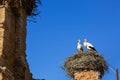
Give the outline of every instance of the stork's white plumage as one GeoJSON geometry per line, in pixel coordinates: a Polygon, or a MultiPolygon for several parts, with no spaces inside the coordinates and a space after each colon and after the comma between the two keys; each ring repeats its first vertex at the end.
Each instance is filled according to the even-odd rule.
{"type": "Polygon", "coordinates": [[[84,43],[83,44],[88,50],[92,50],[97,52],[93,45],[90,43],[86,41],[88,40],[84,39],[84,43]]]}
{"type": "Polygon", "coordinates": [[[80,40],[78,40],[77,43],[77,48],[78,52],[83,52],[83,49],[81,43],[80,45],[80,40]]]}

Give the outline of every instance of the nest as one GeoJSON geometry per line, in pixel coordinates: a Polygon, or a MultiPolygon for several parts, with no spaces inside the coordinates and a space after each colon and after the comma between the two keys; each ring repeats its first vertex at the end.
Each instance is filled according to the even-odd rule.
{"type": "Polygon", "coordinates": [[[16,9],[22,7],[26,12],[27,16],[34,16],[38,14],[39,14],[39,12],[37,8],[38,4],[41,4],[41,1],[39,0],[0,0],[0,5],[3,4],[1,5],[6,5],[6,2],[12,9],[16,9]]]}
{"type": "Polygon", "coordinates": [[[103,57],[96,52],[94,51],[89,51],[87,52],[83,52],[75,54],[74,54],[68,58],[66,60],[64,64],[64,68],[67,73],[70,77],[74,78],[74,73],[77,72],[85,71],[88,70],[86,71],[92,70],[97,71],[101,73],[100,77],[102,77],[102,76],[104,73],[108,68],[108,66],[106,62],[103,57]]]}

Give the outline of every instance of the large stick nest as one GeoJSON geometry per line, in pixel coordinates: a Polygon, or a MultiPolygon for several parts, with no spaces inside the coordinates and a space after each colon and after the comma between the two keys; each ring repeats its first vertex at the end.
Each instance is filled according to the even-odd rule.
{"type": "Polygon", "coordinates": [[[37,8],[38,4],[41,4],[41,0],[0,0],[0,5],[5,5],[6,3],[12,8],[16,8],[16,9],[21,7],[25,10],[27,15],[30,16],[34,16],[38,14],[39,12],[37,8]]]}
{"type": "Polygon", "coordinates": [[[68,58],[66,60],[64,64],[64,68],[68,75],[73,78],[74,77],[74,73],[77,72],[85,71],[88,70],[86,71],[92,70],[100,72],[101,73],[100,77],[101,75],[101,78],[104,73],[108,68],[108,66],[106,62],[103,57],[96,52],[94,51],[89,51],[87,52],[83,52],[75,54],[74,54],[68,58]]]}

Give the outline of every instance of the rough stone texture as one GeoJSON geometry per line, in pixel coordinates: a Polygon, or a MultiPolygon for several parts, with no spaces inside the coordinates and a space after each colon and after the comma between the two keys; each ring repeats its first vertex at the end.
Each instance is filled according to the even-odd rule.
{"type": "Polygon", "coordinates": [[[18,8],[17,12],[17,16],[13,11],[13,10],[10,9],[12,8],[0,6],[0,80],[4,79],[7,80],[32,80],[32,76],[30,72],[28,64],[26,58],[26,52],[25,54],[26,46],[26,18],[27,16],[25,12],[22,8],[18,8]]]}
{"type": "Polygon", "coordinates": [[[2,6],[0,5],[0,27],[3,27],[3,25],[2,25],[5,20],[5,8],[2,8],[2,6]],[[2,26],[1,26],[2,25],[2,26]]]}
{"type": "Polygon", "coordinates": [[[3,38],[4,34],[3,23],[5,20],[5,8],[1,8],[1,5],[0,8],[0,57],[2,55],[3,43],[3,38]]]}
{"type": "Polygon", "coordinates": [[[90,71],[77,72],[74,74],[74,80],[101,80],[99,76],[100,76],[100,73],[95,71],[90,70],[90,71]]]}
{"type": "Polygon", "coordinates": [[[0,57],[2,54],[3,45],[3,41],[4,29],[3,28],[0,28],[0,57]]]}
{"type": "Polygon", "coordinates": [[[2,80],[2,73],[0,73],[0,80],[2,80]]]}

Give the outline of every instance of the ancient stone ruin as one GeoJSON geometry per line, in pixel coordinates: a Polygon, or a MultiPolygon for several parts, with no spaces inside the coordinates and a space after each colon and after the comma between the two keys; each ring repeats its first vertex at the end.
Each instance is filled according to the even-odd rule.
{"type": "Polygon", "coordinates": [[[30,72],[28,64],[26,60],[26,51],[25,53],[26,47],[26,20],[27,16],[32,16],[36,14],[35,10],[36,6],[36,0],[0,0],[0,80],[32,80],[32,74],[30,72]]]}

